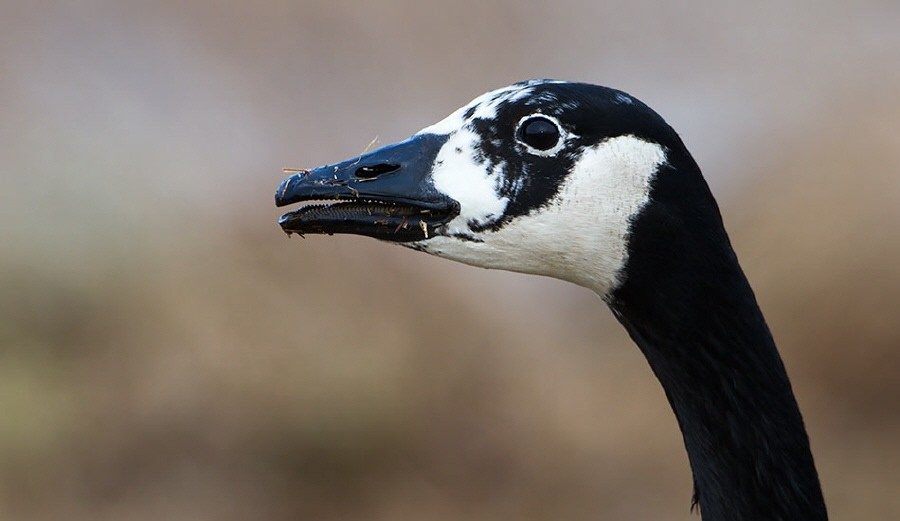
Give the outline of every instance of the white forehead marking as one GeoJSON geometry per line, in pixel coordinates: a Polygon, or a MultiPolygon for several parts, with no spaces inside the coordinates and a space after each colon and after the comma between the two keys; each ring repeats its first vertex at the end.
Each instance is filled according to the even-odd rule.
{"type": "Polygon", "coordinates": [[[534,87],[539,85],[565,82],[554,80],[532,80],[527,82],[511,85],[488,92],[479,96],[464,106],[458,109],[439,122],[421,130],[416,134],[449,134],[462,128],[467,121],[464,116],[470,109],[475,108],[471,119],[478,118],[490,119],[496,117],[496,109],[501,103],[515,101],[530,95],[534,87]]]}
{"type": "Polygon", "coordinates": [[[627,260],[628,235],[632,220],[649,201],[650,184],[660,165],[667,161],[664,147],[632,136],[621,136],[609,139],[584,151],[563,183],[558,194],[545,207],[513,220],[497,230],[481,232],[474,237],[482,242],[463,241],[451,236],[439,236],[414,244],[430,253],[478,266],[552,276],[590,288],[602,295],[606,295],[621,283],[622,270],[627,260]]]}
{"type": "Polygon", "coordinates": [[[520,86],[509,86],[486,93],[476,98],[466,105],[458,109],[439,122],[421,130],[416,134],[450,134],[461,129],[467,121],[464,116],[470,109],[475,108],[472,118],[492,118],[496,116],[496,108],[502,102],[509,99],[516,99],[517,95],[522,96],[527,94],[530,88],[519,85],[520,86]]]}

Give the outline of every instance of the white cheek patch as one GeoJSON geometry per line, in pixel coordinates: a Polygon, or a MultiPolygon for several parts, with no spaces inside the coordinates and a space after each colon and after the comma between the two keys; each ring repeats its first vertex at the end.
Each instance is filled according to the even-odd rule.
{"type": "Polygon", "coordinates": [[[486,163],[480,163],[475,160],[475,145],[482,139],[477,134],[466,128],[451,135],[436,157],[432,172],[432,180],[436,189],[460,203],[460,214],[447,224],[445,233],[453,234],[458,233],[471,234],[468,223],[482,224],[495,220],[504,213],[509,198],[499,196],[498,189],[501,175],[502,165],[496,165],[489,171],[486,163]]]}
{"type": "MultiPolygon", "coordinates": [[[[650,184],[666,157],[664,147],[632,136],[620,136],[605,141],[584,151],[563,183],[559,192],[547,206],[515,219],[495,231],[482,232],[477,238],[483,242],[463,241],[451,236],[441,236],[415,243],[417,247],[434,254],[478,266],[552,276],[590,288],[602,295],[606,295],[621,284],[621,274],[627,260],[629,230],[633,219],[649,201],[650,184]]],[[[474,178],[474,172],[467,175],[474,178]]]]}

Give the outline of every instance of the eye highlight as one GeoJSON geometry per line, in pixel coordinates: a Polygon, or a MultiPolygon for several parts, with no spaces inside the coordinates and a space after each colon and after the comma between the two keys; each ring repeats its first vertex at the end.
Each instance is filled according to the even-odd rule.
{"type": "Polygon", "coordinates": [[[556,146],[560,140],[560,128],[555,122],[545,116],[537,115],[523,119],[520,123],[516,133],[516,138],[521,142],[538,151],[548,151],[556,146]]]}

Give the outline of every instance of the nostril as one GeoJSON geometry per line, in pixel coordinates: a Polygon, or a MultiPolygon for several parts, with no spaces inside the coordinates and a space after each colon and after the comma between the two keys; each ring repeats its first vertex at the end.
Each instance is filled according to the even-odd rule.
{"type": "Polygon", "coordinates": [[[373,179],[384,174],[391,173],[399,169],[400,165],[388,163],[381,163],[379,164],[360,166],[355,172],[355,177],[363,179],[373,179]]]}

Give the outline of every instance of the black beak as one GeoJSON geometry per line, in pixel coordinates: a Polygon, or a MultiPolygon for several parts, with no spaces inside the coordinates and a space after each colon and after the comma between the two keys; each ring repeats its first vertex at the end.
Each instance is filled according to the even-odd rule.
{"type": "Polygon", "coordinates": [[[296,203],[309,203],[282,216],[278,222],[286,233],[321,233],[325,234],[344,233],[364,235],[381,239],[402,242],[415,241],[428,238],[459,213],[459,204],[435,189],[431,177],[431,170],[440,149],[446,141],[446,136],[423,134],[340,163],[297,173],[284,180],[276,192],[275,201],[278,207],[296,203]]]}

